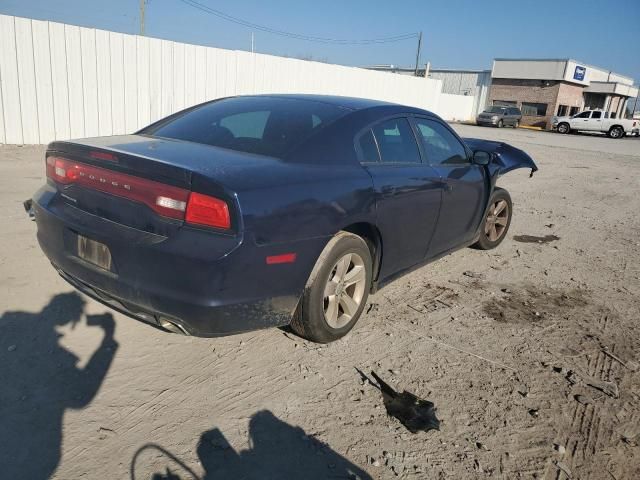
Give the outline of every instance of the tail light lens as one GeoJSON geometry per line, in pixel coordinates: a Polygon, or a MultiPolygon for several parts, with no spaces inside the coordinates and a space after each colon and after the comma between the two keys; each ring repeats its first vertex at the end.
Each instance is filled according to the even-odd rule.
{"type": "Polygon", "coordinates": [[[46,158],[46,173],[47,177],[62,185],[75,184],[145,204],[154,211],[162,216],[185,221],[191,224],[207,226],[224,229],[230,229],[231,225],[229,209],[227,203],[220,199],[162,183],[74,161],[62,157],[50,156],[46,158]]]}
{"type": "Polygon", "coordinates": [[[185,221],[189,223],[208,226],[225,229],[229,229],[231,225],[229,211],[227,203],[222,200],[209,196],[194,192],[192,192],[187,205],[185,221]]]}

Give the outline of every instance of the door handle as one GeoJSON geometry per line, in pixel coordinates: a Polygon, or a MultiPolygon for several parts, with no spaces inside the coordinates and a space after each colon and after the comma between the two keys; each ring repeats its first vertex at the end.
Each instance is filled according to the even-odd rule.
{"type": "Polygon", "coordinates": [[[446,192],[451,192],[453,189],[452,185],[448,182],[443,182],[443,190],[446,192]]]}

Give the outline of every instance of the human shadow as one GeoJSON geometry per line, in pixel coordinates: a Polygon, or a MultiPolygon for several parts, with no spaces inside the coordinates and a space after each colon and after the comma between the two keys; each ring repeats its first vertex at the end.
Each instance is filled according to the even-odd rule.
{"type": "Polygon", "coordinates": [[[0,318],[0,477],[10,479],[47,479],[54,473],[60,460],[62,439],[62,422],[65,409],[79,409],[88,405],[95,396],[110,367],[118,346],[114,338],[115,323],[111,314],[89,315],[85,318],[87,325],[100,327],[104,333],[103,340],[84,368],[77,368],[79,358],[60,344],[62,335],[56,331],[55,327],[66,325],[76,326],[83,316],[85,302],[76,292],[56,295],[40,312],[5,311],[0,318]]]}
{"type": "MultiPolygon", "coordinates": [[[[371,476],[360,468],[311,435],[307,435],[302,428],[292,426],[274,416],[270,411],[265,410],[255,413],[249,424],[250,449],[235,451],[219,429],[215,428],[202,433],[197,446],[197,454],[204,471],[204,475],[201,480],[215,480],[232,479],[255,480],[261,479],[279,480],[300,479],[311,480],[333,478],[337,479],[372,480],[371,476]]],[[[167,467],[164,472],[153,474],[152,480],[190,480],[197,477],[189,470],[185,469],[188,476],[182,477],[167,467]]],[[[134,469],[132,464],[132,480],[141,480],[133,474],[134,469]]]]}

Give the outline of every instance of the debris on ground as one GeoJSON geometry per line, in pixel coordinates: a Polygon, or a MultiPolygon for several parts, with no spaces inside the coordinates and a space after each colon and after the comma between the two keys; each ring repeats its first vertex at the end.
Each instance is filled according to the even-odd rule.
{"type": "Polygon", "coordinates": [[[584,395],[578,394],[574,396],[574,399],[579,403],[583,405],[587,405],[593,402],[593,400],[589,397],[584,395]]]}
{"type": "Polygon", "coordinates": [[[570,469],[567,465],[562,462],[558,461],[555,462],[556,467],[560,470],[566,475],[568,479],[572,479],[572,473],[570,469]]]}
{"type": "Polygon", "coordinates": [[[435,405],[430,401],[421,399],[412,393],[405,391],[399,393],[395,390],[374,372],[371,372],[372,377],[376,380],[377,385],[373,382],[362,372],[356,368],[361,377],[366,378],[369,383],[379,389],[382,393],[383,399],[388,415],[396,418],[412,433],[417,433],[420,431],[439,430],[440,422],[436,416],[435,405]]]}
{"type": "Polygon", "coordinates": [[[551,234],[543,236],[521,235],[514,235],[513,239],[518,242],[523,243],[547,243],[555,241],[560,240],[560,237],[551,234]]]}
{"type": "Polygon", "coordinates": [[[468,277],[470,278],[481,279],[484,277],[481,273],[477,273],[472,271],[465,271],[464,270],[463,275],[468,277]]]}
{"type": "Polygon", "coordinates": [[[600,391],[613,398],[619,398],[619,390],[618,385],[614,382],[602,380],[595,378],[585,374],[579,374],[575,371],[569,370],[566,376],[567,380],[572,384],[584,383],[584,384],[600,391]]]}

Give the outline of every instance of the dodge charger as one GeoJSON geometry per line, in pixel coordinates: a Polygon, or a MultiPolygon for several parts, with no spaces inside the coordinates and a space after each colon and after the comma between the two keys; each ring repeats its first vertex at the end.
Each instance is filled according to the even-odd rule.
{"type": "Polygon", "coordinates": [[[132,134],[50,143],[45,154],[46,184],[34,194],[30,207],[36,221],[38,243],[58,273],[78,290],[129,316],[170,332],[200,336],[216,336],[287,324],[299,335],[316,342],[332,342],[350,331],[362,313],[369,294],[411,270],[467,246],[492,250],[505,239],[512,217],[512,202],[507,191],[495,185],[498,177],[516,168],[538,169],[528,154],[505,143],[460,138],[440,117],[422,109],[366,99],[307,95],[257,95],[218,99],[183,110],[132,134]]]}

